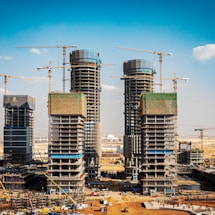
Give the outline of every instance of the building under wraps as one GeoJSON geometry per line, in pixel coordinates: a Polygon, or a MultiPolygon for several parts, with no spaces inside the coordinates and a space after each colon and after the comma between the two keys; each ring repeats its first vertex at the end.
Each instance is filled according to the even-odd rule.
{"type": "Polygon", "coordinates": [[[87,109],[85,125],[85,142],[84,146],[85,162],[85,170],[87,174],[87,178],[93,179],[100,176],[100,168],[101,146],[101,134],[100,111],[100,96],[101,92],[100,77],[101,62],[100,58],[99,53],[92,52],[87,50],[77,50],[70,53],[71,75],[71,92],[76,91],[82,92],[86,95],[87,101],[87,109]]]}
{"type": "MultiPolygon", "coordinates": [[[[49,164],[48,171],[50,178],[54,181],[66,192],[70,193],[76,201],[82,201],[84,197],[84,186],[85,182],[84,163],[84,122],[86,118],[86,99],[85,95],[79,92],[73,92],[71,93],[49,93],[48,105],[49,123],[49,127],[50,143],[48,152],[50,161],[49,164]]],[[[58,187],[49,180],[47,188],[48,192],[61,192],[58,187]]]]}
{"type": "Polygon", "coordinates": [[[168,193],[175,193],[176,181],[175,144],[175,127],[177,112],[177,93],[153,93],[147,92],[142,94],[140,100],[141,131],[142,169],[141,175],[143,188],[143,193],[151,193],[155,192],[168,193]]]}
{"type": "Polygon", "coordinates": [[[3,102],[4,107],[5,111],[4,136],[4,152],[5,160],[13,164],[24,164],[32,160],[33,135],[34,112],[35,106],[35,99],[29,96],[25,95],[4,95],[3,102]]]}
{"type": "Polygon", "coordinates": [[[154,71],[152,63],[144,60],[130,60],[126,62],[125,61],[123,66],[124,74],[124,101],[125,99],[124,106],[125,131],[124,136],[124,145],[125,167],[125,173],[128,178],[137,183],[139,179],[139,174],[141,170],[141,162],[142,158],[141,145],[141,127],[139,111],[139,107],[140,97],[142,92],[152,92],[153,90],[154,75],[154,71]]]}

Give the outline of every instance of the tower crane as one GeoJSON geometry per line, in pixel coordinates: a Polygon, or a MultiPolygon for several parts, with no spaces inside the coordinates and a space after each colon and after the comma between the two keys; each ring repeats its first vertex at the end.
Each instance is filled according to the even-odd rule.
{"type": "Polygon", "coordinates": [[[189,78],[180,78],[176,76],[176,73],[174,73],[174,77],[172,78],[163,78],[167,80],[172,80],[173,82],[173,88],[175,93],[177,93],[177,81],[180,80],[185,80],[183,81],[188,82],[189,78]]]}
{"type": "Polygon", "coordinates": [[[50,61],[48,66],[41,67],[37,67],[37,70],[44,69],[48,69],[48,83],[49,81],[48,86],[48,91],[50,94],[51,90],[51,85],[52,73],[52,69],[55,68],[63,68],[61,67],[65,68],[65,66],[52,66],[52,62],[50,61]]]}
{"type": "Polygon", "coordinates": [[[7,86],[8,78],[15,78],[23,80],[31,80],[31,78],[27,78],[20,76],[14,76],[6,74],[0,74],[0,76],[3,76],[4,78],[4,95],[8,94],[7,93],[7,86]]]}
{"type": "Polygon", "coordinates": [[[160,92],[162,92],[162,67],[163,55],[170,56],[174,55],[171,53],[166,53],[159,51],[152,50],[148,50],[133,48],[129,48],[120,46],[116,46],[116,48],[126,49],[129,50],[142,52],[146,52],[159,55],[160,71],[160,92]]]}
{"type": "Polygon", "coordinates": [[[215,130],[215,128],[198,128],[193,131],[199,131],[200,133],[200,142],[202,152],[204,149],[204,145],[203,140],[204,142],[203,138],[204,140],[204,134],[203,134],[205,130],[215,130]]]}
{"type": "Polygon", "coordinates": [[[63,92],[65,92],[65,80],[66,82],[65,75],[65,70],[66,60],[65,62],[66,56],[66,49],[69,48],[78,48],[78,46],[76,45],[56,45],[54,46],[19,46],[16,48],[62,48],[63,60],[63,66],[60,68],[63,68],[63,79],[62,77],[63,85],[63,92]]]}
{"type": "MultiPolygon", "coordinates": [[[[92,64],[88,65],[87,64],[81,65],[78,64],[78,65],[61,66],[52,66],[52,62],[50,61],[48,66],[41,67],[37,67],[37,70],[44,69],[48,69],[48,73],[49,89],[49,94],[51,91],[51,85],[52,73],[52,69],[55,68],[62,68],[66,69],[67,67],[67,69],[76,68],[82,67],[85,68],[83,67],[89,68],[87,67],[92,66],[92,64]]],[[[110,66],[115,64],[99,64],[102,66],[110,66]]],[[[93,63],[93,66],[96,66],[96,64],[94,65],[93,63]]],[[[65,88],[64,91],[65,93],[65,88]]]]}

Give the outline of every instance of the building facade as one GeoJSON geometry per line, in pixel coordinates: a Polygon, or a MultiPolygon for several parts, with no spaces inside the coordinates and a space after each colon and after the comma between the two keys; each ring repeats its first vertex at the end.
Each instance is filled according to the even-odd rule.
{"type": "Polygon", "coordinates": [[[71,92],[77,91],[81,92],[85,94],[87,99],[87,108],[86,121],[84,126],[85,128],[85,139],[84,150],[85,166],[85,170],[87,174],[87,179],[95,178],[100,176],[100,168],[101,146],[101,133],[100,110],[100,96],[101,92],[100,77],[101,62],[99,54],[97,53],[86,50],[77,50],[70,53],[71,75],[71,92]]]}
{"type": "Polygon", "coordinates": [[[152,92],[154,83],[154,75],[155,71],[154,71],[152,63],[148,62],[144,60],[130,60],[123,63],[124,79],[124,118],[125,122],[124,141],[125,170],[125,175],[133,181],[139,181],[139,176],[141,165],[142,156],[141,155],[141,121],[139,113],[139,108],[140,96],[142,92],[152,92]]]}
{"type": "Polygon", "coordinates": [[[175,160],[176,152],[175,148],[176,140],[175,136],[177,109],[177,93],[154,93],[146,92],[141,95],[140,107],[141,125],[141,136],[142,165],[142,170],[141,174],[143,189],[143,194],[161,193],[168,194],[175,193],[177,173],[176,175],[176,165],[175,160]]]}
{"type": "Polygon", "coordinates": [[[192,142],[188,142],[184,141],[186,142],[179,142],[178,159],[178,163],[183,164],[194,165],[199,166],[203,165],[203,161],[204,153],[201,149],[197,148],[193,148],[192,146],[192,142]]]}
{"type": "Polygon", "coordinates": [[[13,164],[24,164],[28,162],[32,161],[33,134],[34,115],[35,103],[35,99],[29,96],[25,95],[4,95],[3,102],[5,113],[4,112],[5,117],[4,128],[4,156],[7,161],[13,164]]]}
{"type": "MultiPolygon", "coordinates": [[[[86,97],[82,94],[77,92],[75,93],[49,93],[48,107],[49,121],[49,127],[50,143],[48,152],[50,161],[49,163],[48,170],[50,178],[56,182],[64,191],[71,194],[76,201],[83,200],[84,194],[85,175],[84,170],[84,123],[86,116],[86,97]]],[[[61,192],[58,187],[49,180],[48,181],[47,191],[50,193],[53,192],[61,192]]]]}

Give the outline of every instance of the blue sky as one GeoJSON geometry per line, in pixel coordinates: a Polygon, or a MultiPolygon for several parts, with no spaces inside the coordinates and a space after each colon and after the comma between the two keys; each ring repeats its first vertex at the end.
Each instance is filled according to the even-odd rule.
{"type": "MultiPolygon", "coordinates": [[[[190,78],[188,83],[178,79],[178,132],[180,137],[187,136],[199,136],[193,129],[198,128],[211,127],[215,128],[215,100],[214,96],[215,88],[214,82],[215,78],[215,30],[214,25],[215,17],[213,12],[215,5],[214,0],[180,1],[158,0],[146,1],[142,0],[126,1],[85,1],[57,0],[48,1],[36,0],[0,0],[0,74],[5,74],[35,78],[28,81],[10,78],[7,85],[8,94],[28,94],[36,99],[35,122],[35,136],[46,136],[48,127],[47,106],[47,97],[48,89],[47,70],[36,71],[37,66],[47,66],[50,60],[56,66],[62,64],[62,49],[25,49],[15,48],[19,46],[34,46],[77,45],[81,49],[87,49],[101,53],[102,64],[115,64],[111,66],[103,66],[101,74],[102,94],[101,102],[102,136],[110,134],[122,137],[124,128],[123,103],[123,83],[119,78],[115,78],[111,76],[122,76],[122,62],[133,59],[144,59],[154,62],[157,73],[159,79],[159,65],[158,56],[150,53],[125,50],[114,48],[120,46],[150,50],[155,50],[174,53],[172,57],[163,56],[163,87],[165,92],[173,92],[173,86],[172,81],[164,79],[172,78],[175,71],[179,78],[190,78]]],[[[62,69],[53,69],[52,90],[62,90],[62,69]]],[[[0,123],[1,128],[4,122],[2,101],[3,89],[3,77],[0,77],[0,112],[2,116],[0,123]]],[[[69,53],[73,49],[67,49],[67,62],[69,62],[69,53]]],[[[69,81],[66,81],[66,91],[69,91],[69,81]]],[[[215,131],[206,132],[209,136],[214,135],[215,131]]],[[[66,77],[69,78],[69,72],[66,77]]]]}

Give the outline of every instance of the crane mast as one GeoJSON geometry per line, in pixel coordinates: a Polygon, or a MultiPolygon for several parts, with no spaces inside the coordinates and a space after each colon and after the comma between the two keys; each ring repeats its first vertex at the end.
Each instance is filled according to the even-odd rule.
{"type": "Polygon", "coordinates": [[[198,128],[193,131],[199,131],[200,133],[200,141],[201,149],[203,152],[204,148],[204,131],[207,130],[215,130],[215,128],[198,128]]]}

